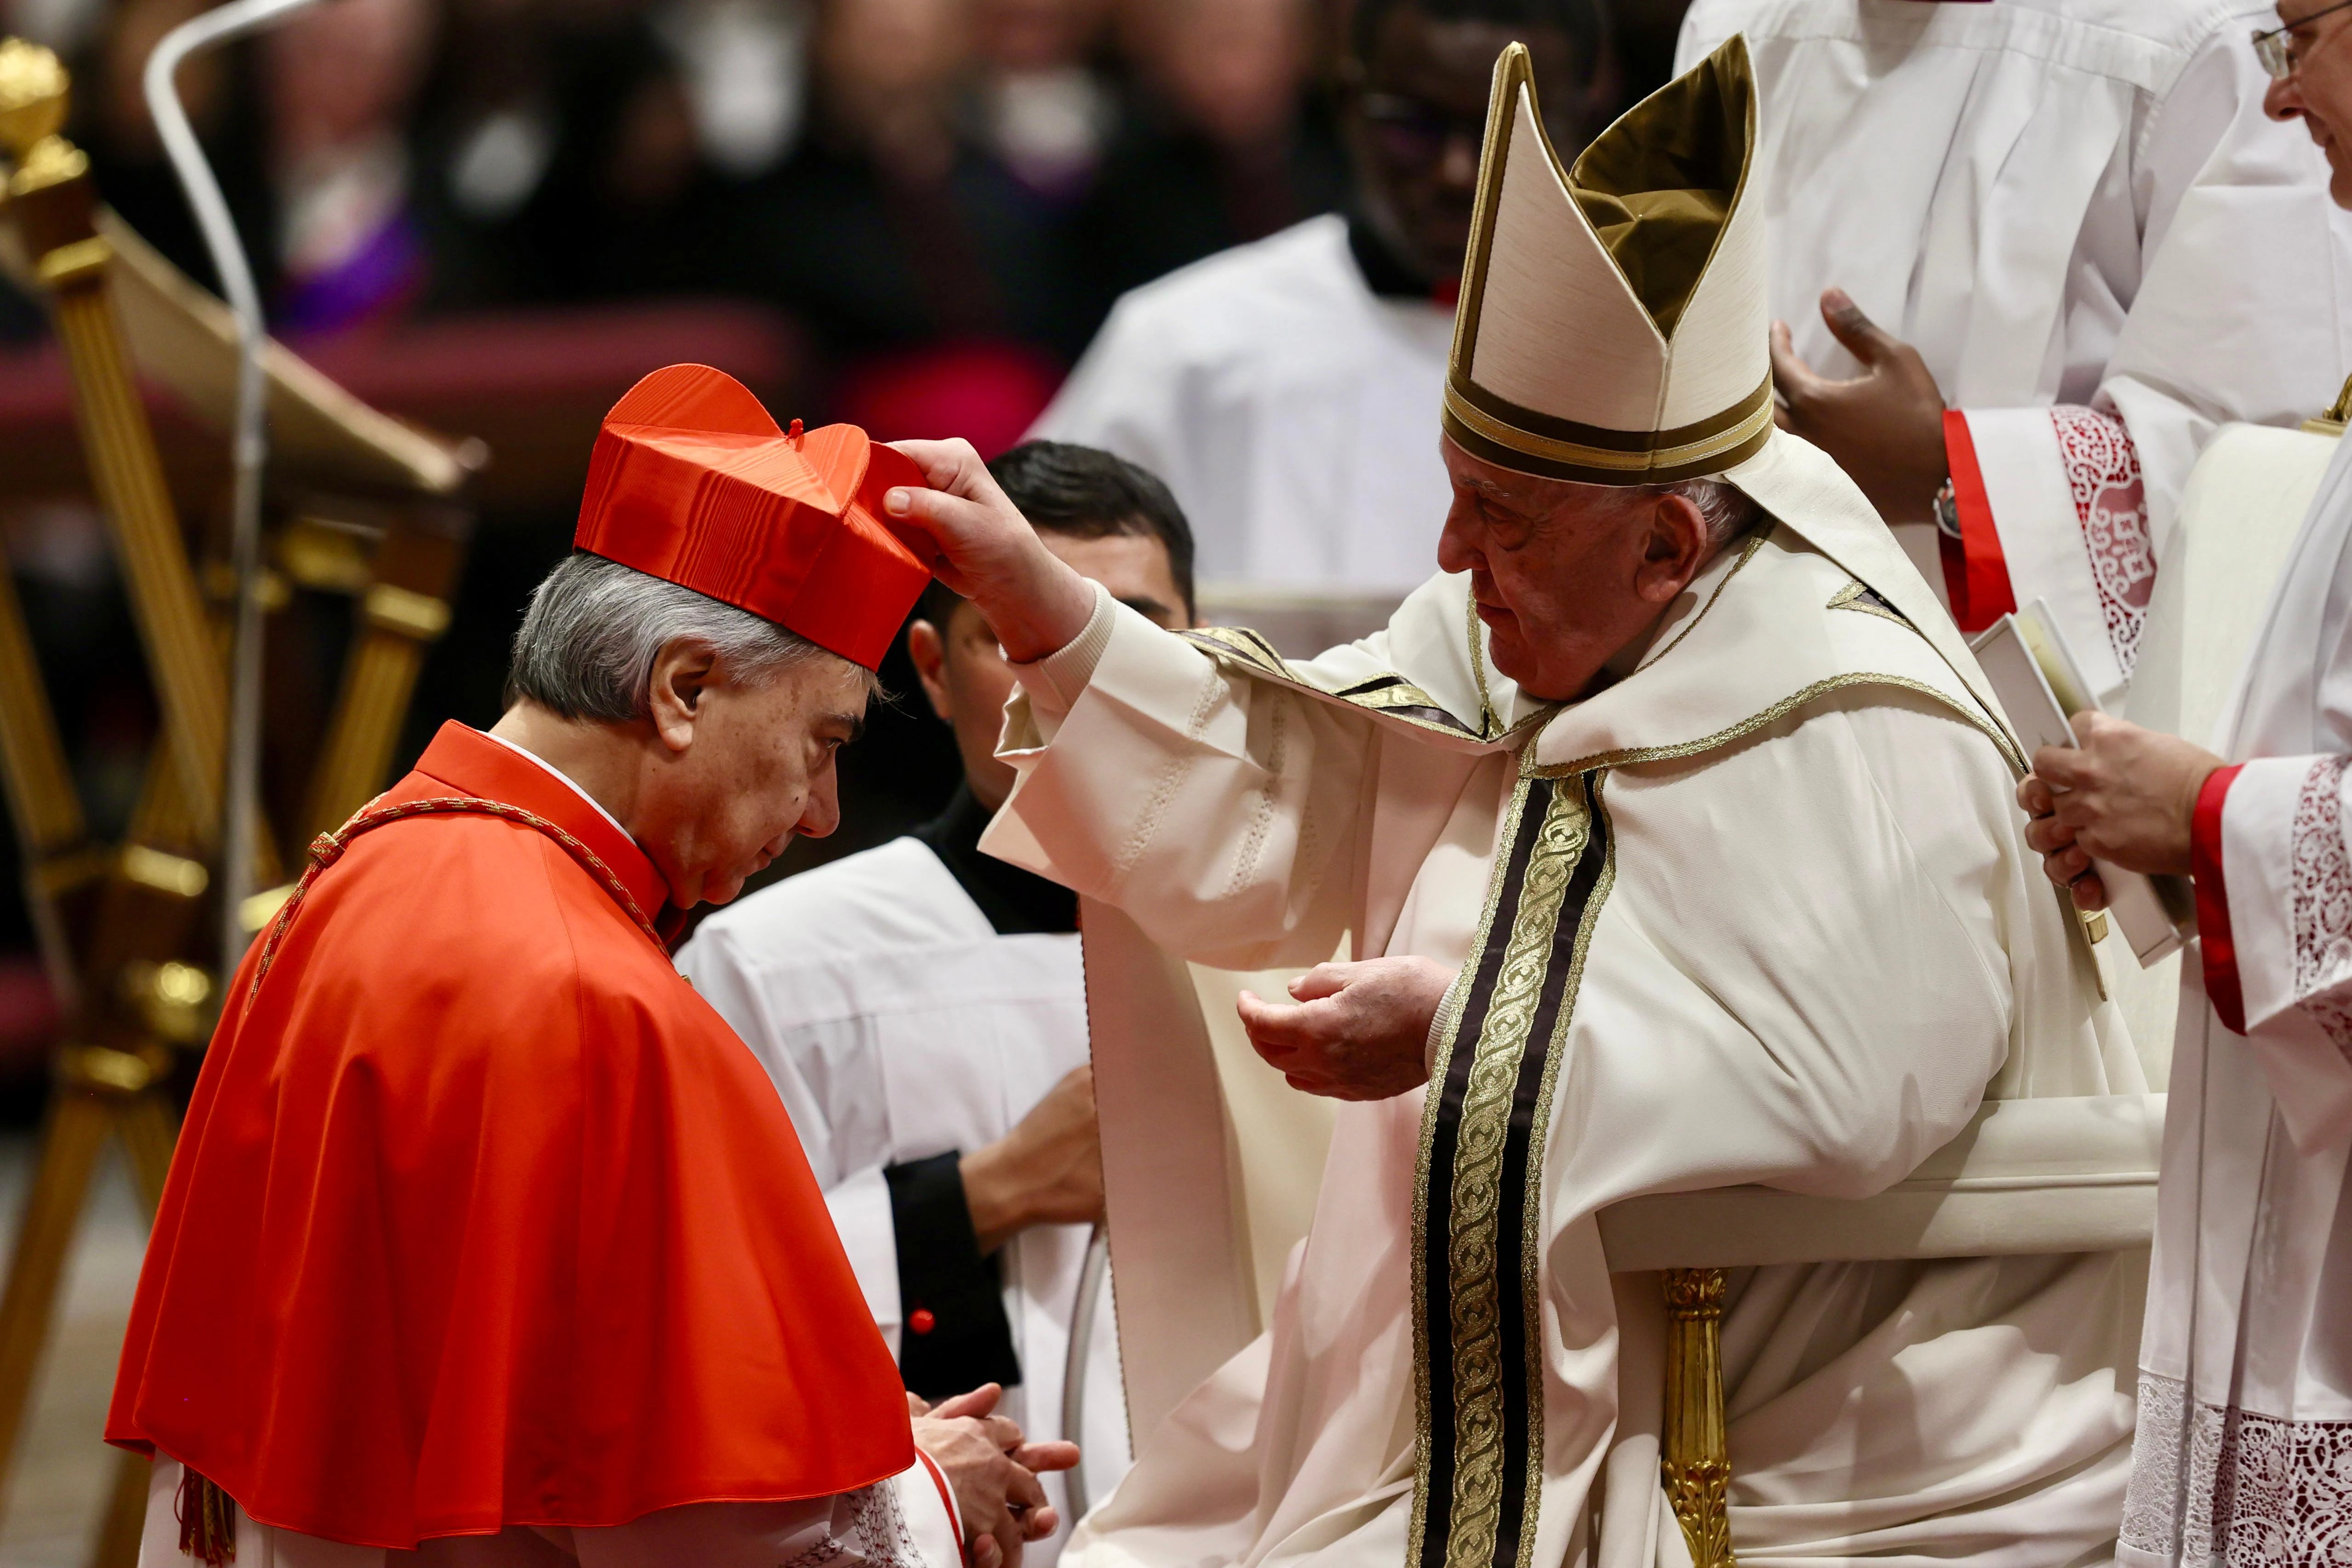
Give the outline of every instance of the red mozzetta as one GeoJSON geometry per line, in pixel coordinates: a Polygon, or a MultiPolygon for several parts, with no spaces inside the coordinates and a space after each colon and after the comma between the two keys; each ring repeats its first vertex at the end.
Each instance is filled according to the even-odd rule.
{"type": "Polygon", "coordinates": [[[677,973],[640,920],[664,908],[664,884],[643,851],[557,777],[485,737],[453,723],[379,805],[435,799],[454,804],[356,833],[309,883],[256,985],[258,945],[237,976],[190,1107],[141,1280],[106,1436],[117,1445],[167,1452],[215,1481],[260,1522],[350,1542],[388,1547],[526,1524],[604,1526],[687,1502],[834,1495],[898,1473],[915,1461],[904,1396],[782,1104],[753,1057],[677,973]]]}

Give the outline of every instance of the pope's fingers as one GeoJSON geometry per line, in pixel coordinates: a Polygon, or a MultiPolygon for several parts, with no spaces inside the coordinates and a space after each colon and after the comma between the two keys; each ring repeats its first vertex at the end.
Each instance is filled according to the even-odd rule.
{"type": "Polygon", "coordinates": [[[1335,994],[1354,981],[1357,965],[1337,963],[1326,963],[1318,965],[1290,982],[1288,989],[1293,998],[1301,1002],[1320,999],[1335,994]]]}
{"type": "Polygon", "coordinates": [[[1027,1511],[1023,1517],[1026,1539],[1032,1542],[1042,1541],[1052,1535],[1057,1528],[1060,1521],[1057,1510],[1049,1504],[1027,1511]]]}
{"type": "Polygon", "coordinates": [[[887,444],[914,462],[933,486],[961,493],[975,482],[975,476],[986,477],[986,468],[975,448],[962,437],[940,440],[912,439],[887,444]]]}
{"type": "Polygon", "coordinates": [[[2037,853],[2049,856],[2071,846],[2075,842],[2076,829],[2053,816],[2044,816],[2030,819],[2025,831],[2026,843],[2037,853]]]}
{"type": "Polygon", "coordinates": [[[2074,900],[2077,908],[2086,912],[2095,912],[2107,907],[2107,894],[2103,880],[2096,872],[2087,870],[2070,884],[2074,900]]]}
{"type": "Polygon", "coordinates": [[[1003,1562],[1003,1551],[992,1534],[982,1532],[976,1535],[969,1543],[971,1568],[1002,1568],[1003,1562]]]}
{"type": "Polygon", "coordinates": [[[2038,774],[2030,773],[2019,783],[2016,792],[2018,805],[2032,816],[2046,816],[2052,812],[2054,798],[2050,786],[2038,774]]]}

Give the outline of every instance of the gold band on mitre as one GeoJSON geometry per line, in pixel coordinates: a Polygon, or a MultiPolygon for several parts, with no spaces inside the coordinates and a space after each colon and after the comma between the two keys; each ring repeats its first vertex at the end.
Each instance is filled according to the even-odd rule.
{"type": "Polygon", "coordinates": [[[1450,377],[1444,392],[1442,424],[1444,434],[1473,457],[1511,469],[1574,482],[1612,485],[1663,484],[1724,472],[1761,450],[1774,425],[1774,392],[1769,376],[1754,392],[1717,416],[1666,431],[1621,431],[1536,415],[1450,377]]]}

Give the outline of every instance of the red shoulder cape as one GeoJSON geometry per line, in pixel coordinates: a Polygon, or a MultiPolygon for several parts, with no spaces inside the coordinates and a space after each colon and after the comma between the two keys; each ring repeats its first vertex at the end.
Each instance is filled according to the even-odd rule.
{"type": "MultiPolygon", "coordinates": [[[[606,1526],[691,1501],[783,1500],[850,1491],[914,1462],[904,1397],[779,1097],[751,1053],[681,977],[614,891],[547,833],[518,821],[465,814],[401,819],[357,837],[312,883],[247,1005],[258,948],[235,980],[179,1141],[135,1300],[106,1436],[113,1444],[167,1452],[215,1481],[258,1521],[347,1542],[389,1548],[524,1524],[606,1526]]],[[[473,794],[527,809],[585,843],[650,916],[663,907],[664,887],[647,858],[586,800],[527,758],[453,723],[384,802],[473,794]]]]}

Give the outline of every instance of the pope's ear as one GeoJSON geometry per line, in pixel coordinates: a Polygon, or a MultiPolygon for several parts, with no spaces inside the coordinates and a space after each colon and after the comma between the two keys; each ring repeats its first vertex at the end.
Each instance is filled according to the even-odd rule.
{"type": "Polygon", "coordinates": [[[1696,575],[1706,556],[1707,521],[1696,504],[1682,495],[1668,493],[1657,497],[1649,521],[1643,558],[1637,569],[1635,586],[1640,597],[1661,604],[1670,601],[1696,575]]]}
{"type": "Polygon", "coordinates": [[[649,717],[657,737],[674,752],[682,753],[691,746],[705,696],[717,680],[717,659],[708,645],[681,637],[666,644],[654,658],[648,687],[649,717]]]}

